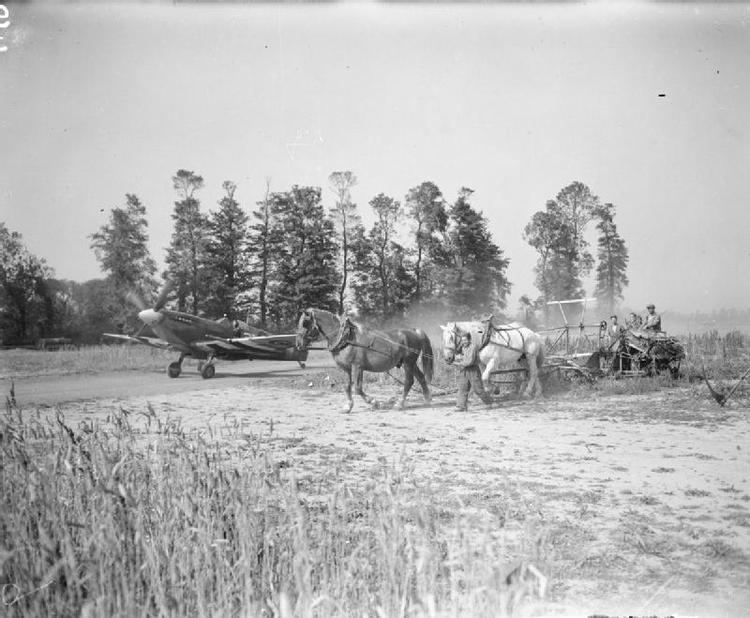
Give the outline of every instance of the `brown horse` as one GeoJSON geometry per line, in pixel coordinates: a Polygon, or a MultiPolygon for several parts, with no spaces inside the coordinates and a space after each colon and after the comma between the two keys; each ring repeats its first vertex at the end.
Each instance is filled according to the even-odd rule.
{"type": "Polygon", "coordinates": [[[405,374],[403,396],[397,407],[403,409],[406,398],[416,378],[420,384],[426,403],[432,401],[428,386],[433,377],[433,353],[430,341],[426,334],[418,329],[402,329],[385,331],[371,330],[344,317],[340,318],[330,312],[315,308],[307,308],[300,316],[296,333],[298,348],[307,347],[311,341],[324,338],[336,364],[347,373],[349,379],[346,389],[348,400],[347,413],[353,409],[352,382],[356,381],[356,392],[370,405],[374,400],[364,393],[362,385],[364,371],[385,372],[395,367],[403,367],[405,374]],[[421,354],[423,371],[416,365],[421,354]]]}

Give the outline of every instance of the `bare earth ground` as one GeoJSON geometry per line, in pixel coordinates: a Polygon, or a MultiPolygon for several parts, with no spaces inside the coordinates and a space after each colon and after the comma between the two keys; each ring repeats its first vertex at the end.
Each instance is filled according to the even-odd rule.
{"type": "MultiPolygon", "coordinates": [[[[736,404],[721,409],[701,390],[686,386],[643,395],[578,396],[556,395],[537,402],[504,401],[490,411],[476,404],[464,413],[453,411],[453,396],[436,397],[432,406],[423,405],[420,393],[411,393],[407,410],[373,409],[358,400],[352,414],[342,414],[341,373],[331,369],[329,378],[319,379],[324,361],[313,378],[291,366],[264,376],[262,368],[221,366],[216,379],[204,381],[191,370],[175,381],[158,372],[135,372],[19,379],[14,385],[21,408],[50,411],[58,406],[72,425],[121,407],[135,413],[150,404],[158,415],[219,438],[223,428],[240,425],[245,433],[260,437],[287,474],[313,481],[320,471],[336,466],[351,485],[363,485],[387,462],[409,467],[415,477],[439,490],[445,510],[495,514],[502,523],[495,533],[507,543],[508,557],[534,555],[532,562],[549,578],[547,597],[535,607],[534,615],[642,615],[743,616],[750,607],[750,450],[748,409],[736,404]]],[[[385,381],[368,387],[381,400],[395,396],[398,386],[385,381]]],[[[7,394],[10,381],[1,383],[7,394]]]]}

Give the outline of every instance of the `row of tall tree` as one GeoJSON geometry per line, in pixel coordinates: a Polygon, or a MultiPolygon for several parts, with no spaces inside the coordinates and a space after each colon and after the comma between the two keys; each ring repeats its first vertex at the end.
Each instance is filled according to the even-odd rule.
{"type": "MultiPolygon", "coordinates": [[[[290,328],[304,306],[315,306],[340,312],[354,311],[364,319],[381,324],[420,320],[425,314],[473,316],[503,312],[511,286],[506,274],[509,261],[494,241],[483,214],[471,205],[472,189],[461,188],[452,202],[429,180],[409,190],[402,201],[381,193],[369,200],[371,226],[363,225],[359,206],[351,199],[358,178],[350,171],[334,172],[328,178],[335,202],[325,207],[320,187],[294,186],[285,191],[272,192],[268,181],[263,198],[248,211],[239,203],[234,182],[223,182],[223,194],[214,210],[204,209],[200,197],[205,183],[199,174],[181,168],[172,178],[176,198],[172,215],[174,225],[162,275],[173,283],[175,309],[213,317],[238,317],[265,328],[290,328]]],[[[0,324],[5,341],[32,339],[41,336],[68,336],[80,341],[95,341],[101,332],[114,329],[129,330],[137,328],[136,310],[125,300],[132,291],[149,303],[160,286],[156,263],[149,251],[147,210],[136,194],[127,194],[123,205],[112,209],[107,222],[90,235],[91,246],[106,277],[82,283],[54,280],[52,269],[25,249],[20,236],[0,225],[0,324]]],[[[626,284],[627,250],[614,225],[615,208],[610,204],[601,205],[584,184],[574,182],[534,215],[524,231],[525,239],[539,252],[535,281],[542,295],[528,306],[538,306],[547,300],[584,294],[581,282],[595,264],[583,236],[587,224],[596,218],[599,237],[596,293],[614,305],[626,284]]]]}
{"type": "MultiPolygon", "coordinates": [[[[204,179],[193,171],[179,170],[172,179],[177,196],[173,213],[174,229],[165,260],[167,267],[165,275],[176,288],[176,309],[200,314],[246,318],[262,327],[289,327],[304,307],[315,306],[340,312],[353,311],[382,323],[404,319],[405,313],[436,309],[495,311],[505,306],[510,285],[505,274],[508,262],[488,231],[486,218],[469,204],[472,191],[463,187],[454,203],[449,203],[435,184],[427,181],[410,190],[402,202],[380,193],[369,202],[375,222],[367,228],[350,194],[358,179],[351,171],[333,172],[328,178],[336,200],[328,209],[324,206],[320,187],[294,186],[287,191],[271,192],[267,182],[266,194],[249,214],[237,203],[235,183],[223,182],[224,194],[216,210],[203,212],[199,196],[204,179]]],[[[136,289],[146,293],[154,288],[155,264],[148,254],[145,210],[136,196],[127,195],[125,207],[113,209],[109,222],[92,235],[92,246],[113,287],[123,290],[136,289]]]]}

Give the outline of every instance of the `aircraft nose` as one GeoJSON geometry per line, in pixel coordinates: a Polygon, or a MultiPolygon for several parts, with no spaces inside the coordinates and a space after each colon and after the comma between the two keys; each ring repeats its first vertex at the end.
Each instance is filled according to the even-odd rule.
{"type": "Polygon", "coordinates": [[[161,313],[152,309],[145,309],[138,314],[139,319],[143,322],[147,324],[154,324],[159,322],[162,318],[161,313]]]}

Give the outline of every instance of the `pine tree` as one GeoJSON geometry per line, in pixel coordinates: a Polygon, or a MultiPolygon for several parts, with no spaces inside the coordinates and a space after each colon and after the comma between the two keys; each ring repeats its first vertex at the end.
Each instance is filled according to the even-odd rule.
{"type": "Polygon", "coordinates": [[[189,299],[191,313],[198,314],[204,294],[205,286],[204,270],[207,240],[206,236],[207,222],[206,218],[200,211],[200,202],[195,196],[195,192],[203,187],[203,178],[191,171],[180,169],[173,178],[173,185],[181,199],[175,203],[175,207],[172,217],[174,221],[174,229],[170,245],[167,251],[166,262],[168,266],[167,275],[175,286],[177,291],[178,310],[186,312],[189,299]]]}
{"type": "Polygon", "coordinates": [[[473,191],[464,187],[459,192],[457,200],[448,210],[449,221],[442,238],[442,242],[433,243],[431,253],[432,260],[439,268],[440,294],[453,310],[465,312],[494,312],[505,307],[510,285],[505,273],[510,260],[503,257],[503,252],[493,241],[484,215],[473,208],[469,201],[473,191]]]}
{"type": "Polygon", "coordinates": [[[336,267],[337,250],[334,241],[334,223],[326,214],[321,203],[321,190],[317,187],[300,187],[295,185],[290,192],[272,194],[270,199],[271,229],[269,235],[269,247],[272,251],[273,261],[274,284],[269,291],[269,301],[270,314],[278,327],[290,327],[305,307],[311,306],[335,311],[338,305],[336,291],[340,275],[336,267]]]}
{"type": "Polygon", "coordinates": [[[208,235],[206,247],[206,265],[209,272],[208,280],[209,292],[205,307],[208,315],[219,317],[223,315],[235,316],[237,297],[239,293],[246,291],[250,284],[249,267],[249,257],[247,243],[247,230],[248,217],[235,198],[236,186],[232,181],[226,181],[221,185],[226,193],[219,202],[219,210],[210,214],[208,220],[208,235]]]}
{"type": "Polygon", "coordinates": [[[258,209],[252,212],[254,223],[250,224],[248,230],[248,237],[249,249],[251,257],[250,276],[256,283],[259,318],[259,326],[266,329],[269,311],[268,304],[269,279],[272,267],[272,240],[273,218],[271,210],[270,179],[267,178],[265,195],[263,200],[257,203],[258,209]]]}
{"type": "Polygon", "coordinates": [[[619,235],[614,220],[615,208],[610,202],[596,210],[598,221],[596,228],[599,232],[597,257],[598,263],[596,270],[596,287],[595,294],[600,304],[609,313],[613,312],[619,300],[623,298],[622,292],[629,283],[626,272],[629,260],[629,253],[624,241],[619,235]]]}

